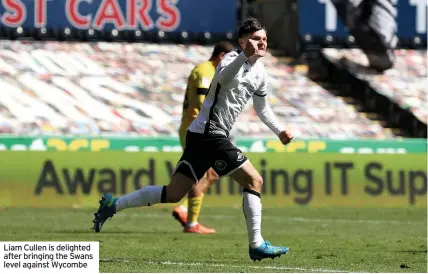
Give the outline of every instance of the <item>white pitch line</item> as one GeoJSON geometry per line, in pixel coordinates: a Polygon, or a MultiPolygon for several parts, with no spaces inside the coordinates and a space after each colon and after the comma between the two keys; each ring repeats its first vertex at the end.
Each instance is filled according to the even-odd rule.
{"type": "Polygon", "coordinates": [[[190,263],[182,262],[160,261],[159,262],[153,261],[146,261],[147,264],[158,264],[167,265],[190,266],[202,266],[221,267],[236,268],[240,268],[247,267],[253,269],[260,269],[283,270],[295,270],[307,272],[328,273],[344,273],[347,271],[337,270],[326,269],[318,268],[314,269],[297,267],[292,267],[270,266],[255,266],[233,265],[222,264],[210,263],[190,263]]]}
{"type": "Polygon", "coordinates": [[[377,224],[411,224],[415,222],[409,221],[389,220],[377,220],[357,219],[322,219],[308,218],[298,217],[294,217],[292,218],[288,218],[288,220],[300,222],[323,222],[321,223],[327,222],[332,223],[336,222],[339,223],[358,223],[377,224]]]}
{"type": "MultiPolygon", "coordinates": [[[[284,217],[264,215],[261,219],[273,219],[277,220],[280,219],[286,221],[318,223],[355,223],[378,224],[393,224],[397,225],[422,223],[422,221],[411,221],[389,220],[380,220],[358,219],[330,219],[316,218],[294,217],[284,217]]],[[[169,218],[170,214],[144,213],[146,212],[136,213],[127,213],[122,212],[114,217],[138,217],[161,218],[169,218]]],[[[217,219],[236,219],[236,216],[228,215],[209,215],[208,218],[217,219]]]]}

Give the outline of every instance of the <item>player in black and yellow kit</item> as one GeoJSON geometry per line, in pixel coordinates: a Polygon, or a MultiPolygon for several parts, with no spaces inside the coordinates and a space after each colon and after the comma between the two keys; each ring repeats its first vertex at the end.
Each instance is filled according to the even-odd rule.
{"type": "MultiPolygon", "coordinates": [[[[220,42],[215,46],[211,57],[209,60],[199,64],[193,69],[189,77],[183,104],[183,111],[181,123],[179,130],[180,141],[183,148],[185,147],[187,130],[190,125],[197,116],[201,108],[206,95],[207,95],[211,82],[215,74],[216,68],[225,54],[234,50],[233,44],[227,42],[220,42]]],[[[201,180],[193,188],[188,194],[188,198],[184,200],[182,204],[173,210],[173,215],[184,227],[184,232],[190,233],[209,234],[216,233],[215,229],[204,226],[197,221],[200,213],[204,194],[212,184],[218,180],[218,176],[213,169],[209,169],[201,180]]]]}

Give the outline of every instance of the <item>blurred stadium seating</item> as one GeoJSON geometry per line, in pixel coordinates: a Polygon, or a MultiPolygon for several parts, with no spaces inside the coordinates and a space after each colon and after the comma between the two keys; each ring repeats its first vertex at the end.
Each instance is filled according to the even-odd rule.
{"type": "Polygon", "coordinates": [[[420,121],[426,124],[428,123],[428,104],[427,106],[428,90],[427,67],[428,59],[427,52],[420,50],[395,50],[396,60],[393,68],[388,70],[381,74],[376,73],[372,70],[366,68],[367,64],[367,57],[360,49],[335,49],[331,48],[323,50],[324,55],[332,62],[337,63],[347,59],[346,66],[349,71],[357,77],[363,80],[368,81],[372,88],[396,103],[402,108],[407,109],[413,113],[420,121]]]}
{"type": "MultiPolygon", "coordinates": [[[[188,74],[196,63],[209,59],[212,48],[207,46],[191,45],[103,43],[77,43],[0,41],[0,89],[2,93],[0,100],[0,133],[27,134],[117,135],[176,136],[181,116],[181,107],[188,74]]],[[[366,118],[350,105],[331,94],[305,76],[307,69],[303,66],[291,66],[270,54],[264,61],[271,76],[271,91],[270,102],[275,114],[300,138],[325,138],[336,139],[359,138],[387,138],[394,137],[392,133],[377,123],[366,118]]],[[[409,69],[407,76],[413,76],[415,83],[403,81],[397,69],[411,64],[418,65],[421,57],[415,53],[408,61],[397,61],[397,68],[388,72],[383,76],[371,76],[374,84],[384,86],[393,85],[402,98],[406,98],[405,87],[411,86],[423,96],[423,82],[417,80],[425,73],[417,69],[409,69]]],[[[250,104],[237,122],[237,131],[247,136],[264,137],[272,135],[266,126],[259,121],[250,104]]],[[[411,99],[402,100],[420,111],[426,111],[426,106],[413,95],[411,99]]]]}

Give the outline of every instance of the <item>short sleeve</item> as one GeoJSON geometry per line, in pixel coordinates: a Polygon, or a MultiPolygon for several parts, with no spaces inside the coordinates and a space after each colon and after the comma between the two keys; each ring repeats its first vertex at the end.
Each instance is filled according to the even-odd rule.
{"type": "Polygon", "coordinates": [[[196,78],[197,88],[208,89],[209,89],[211,82],[212,78],[206,75],[198,75],[197,80],[196,78]]]}
{"type": "Polygon", "coordinates": [[[193,81],[194,81],[198,96],[199,95],[207,95],[212,81],[213,75],[205,69],[201,67],[201,69],[195,72],[193,76],[193,81]]]}
{"type": "Polygon", "coordinates": [[[200,67],[194,74],[194,79],[196,87],[196,88],[209,89],[213,76],[213,72],[207,71],[209,70],[205,67],[200,67]]]}

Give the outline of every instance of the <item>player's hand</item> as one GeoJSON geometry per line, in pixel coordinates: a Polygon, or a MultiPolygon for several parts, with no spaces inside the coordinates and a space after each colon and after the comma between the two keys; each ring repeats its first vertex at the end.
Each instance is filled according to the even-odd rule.
{"type": "Polygon", "coordinates": [[[253,39],[248,39],[244,52],[244,53],[246,56],[248,58],[252,56],[257,53],[258,49],[258,41],[252,40],[253,39]]]}
{"type": "Polygon", "coordinates": [[[291,141],[294,137],[291,133],[291,132],[287,130],[284,130],[280,132],[279,137],[279,138],[282,143],[282,144],[286,145],[291,142],[291,141]]]}

